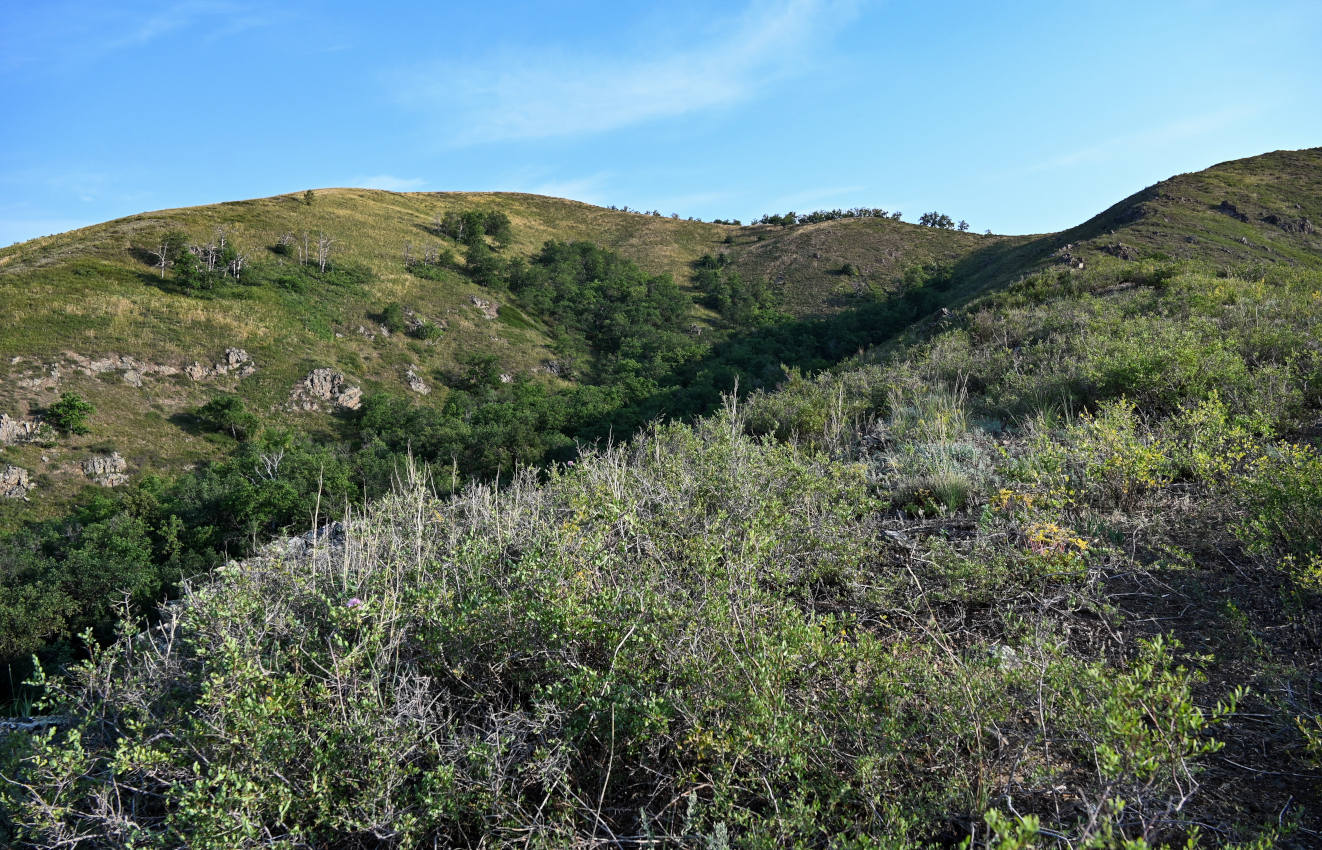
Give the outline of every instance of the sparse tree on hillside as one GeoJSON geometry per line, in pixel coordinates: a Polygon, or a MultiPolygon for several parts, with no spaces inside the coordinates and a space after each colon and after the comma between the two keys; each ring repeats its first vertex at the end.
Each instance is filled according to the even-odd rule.
{"type": "Polygon", "coordinates": [[[315,193],[310,189],[305,191],[302,197],[302,202],[307,206],[312,206],[315,198],[315,193]]]}
{"type": "Polygon", "coordinates": [[[169,263],[168,245],[163,241],[156,248],[149,251],[157,259],[153,266],[159,268],[160,272],[160,277],[164,279],[166,270],[169,263]]]}
{"type": "Polygon", "coordinates": [[[967,232],[969,229],[969,225],[967,221],[961,219],[957,227],[958,231],[963,232],[967,232]]]}
{"type": "Polygon", "coordinates": [[[510,219],[504,212],[494,211],[486,214],[483,221],[483,228],[486,234],[491,237],[500,247],[505,247],[512,238],[512,227],[510,219]]]}
{"type": "Polygon", "coordinates": [[[240,280],[241,272],[248,258],[246,253],[235,251],[230,259],[226,268],[226,272],[232,276],[236,282],[240,280]]]}
{"type": "Polygon", "coordinates": [[[318,260],[318,264],[321,272],[324,273],[329,259],[330,251],[333,241],[323,233],[321,233],[317,242],[318,260]]]}
{"type": "Polygon", "coordinates": [[[160,276],[164,279],[167,268],[171,266],[181,253],[187,252],[187,238],[181,231],[171,230],[164,234],[157,246],[148,252],[157,259],[153,266],[160,270],[160,276]]]}
{"type": "Polygon", "coordinates": [[[919,225],[943,229],[953,229],[956,223],[947,215],[934,211],[922,214],[919,220],[919,225]]]}

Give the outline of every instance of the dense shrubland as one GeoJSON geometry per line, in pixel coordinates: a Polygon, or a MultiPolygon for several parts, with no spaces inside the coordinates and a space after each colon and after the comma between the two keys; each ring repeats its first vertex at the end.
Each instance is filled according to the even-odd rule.
{"type": "MultiPolygon", "coordinates": [[[[71,717],[71,726],[14,737],[3,773],[12,824],[34,845],[180,846],[655,845],[690,846],[979,847],[1312,846],[1322,827],[1322,605],[1322,459],[1315,441],[1322,381],[1321,277],[1284,269],[1218,276],[1183,267],[1116,265],[1087,273],[1041,274],[947,317],[907,343],[816,377],[791,368],[780,390],[728,398],[724,410],[690,425],[654,424],[633,440],[439,499],[451,486],[447,423],[383,398],[366,404],[359,425],[384,462],[408,433],[437,465],[432,488],[420,473],[349,522],[348,541],[301,556],[275,550],[192,583],[146,637],[136,624],[66,681],[48,680],[45,711],[71,717]]],[[[477,361],[460,391],[517,414],[528,387],[496,384],[477,361]]],[[[896,320],[924,307],[939,274],[885,307],[896,320]]],[[[572,269],[586,255],[567,245],[555,249],[572,269]]]]}

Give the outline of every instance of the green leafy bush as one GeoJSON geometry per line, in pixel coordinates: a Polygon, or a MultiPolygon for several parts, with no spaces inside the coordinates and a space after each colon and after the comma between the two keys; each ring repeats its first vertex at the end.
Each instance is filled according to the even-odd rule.
{"type": "Polygon", "coordinates": [[[73,392],[63,392],[59,399],[47,408],[44,415],[45,421],[61,431],[69,434],[84,435],[90,433],[89,417],[95,413],[95,407],[80,395],[73,392]]]}
{"type": "Polygon", "coordinates": [[[258,418],[246,409],[242,400],[238,396],[225,394],[215,397],[197,410],[195,415],[205,428],[215,431],[228,432],[235,440],[246,440],[255,433],[260,424],[258,418]]]}

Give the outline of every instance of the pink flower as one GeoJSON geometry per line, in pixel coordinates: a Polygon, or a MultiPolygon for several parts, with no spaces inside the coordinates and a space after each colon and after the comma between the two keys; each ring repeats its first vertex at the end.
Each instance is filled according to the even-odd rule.
{"type": "Polygon", "coordinates": [[[350,608],[355,608],[360,606],[364,603],[359,597],[353,597],[347,601],[346,606],[350,608]]]}

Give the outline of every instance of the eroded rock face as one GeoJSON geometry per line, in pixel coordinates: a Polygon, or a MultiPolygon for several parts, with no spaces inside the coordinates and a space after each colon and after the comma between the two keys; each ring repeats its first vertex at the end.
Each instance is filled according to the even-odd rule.
{"type": "Polygon", "coordinates": [[[416,372],[414,367],[410,367],[405,374],[405,382],[409,389],[424,396],[430,392],[430,388],[416,372]]]}
{"type": "Polygon", "coordinates": [[[113,452],[107,455],[94,456],[83,461],[81,465],[85,475],[95,483],[107,487],[119,486],[128,482],[127,463],[123,457],[117,452],[113,452]]]}
{"type": "Polygon", "coordinates": [[[199,362],[194,362],[183,371],[194,381],[201,381],[229,375],[234,375],[241,379],[249,376],[256,371],[256,366],[250,355],[243,349],[234,347],[226,348],[223,359],[208,367],[199,362]]]}
{"type": "Polygon", "coordinates": [[[5,414],[0,414],[0,444],[7,445],[30,442],[37,439],[41,424],[39,420],[31,418],[19,419],[12,418],[5,414]]]}
{"type": "Polygon", "coordinates": [[[26,389],[41,390],[53,390],[58,388],[62,375],[62,371],[58,363],[54,363],[44,366],[39,366],[37,371],[30,370],[21,374],[15,379],[18,386],[26,389]]]}
{"type": "Polygon", "coordinates": [[[356,386],[350,386],[343,374],[327,367],[312,370],[291,393],[290,408],[311,411],[323,410],[323,403],[344,409],[357,410],[361,405],[361,389],[356,386]]]}
{"type": "MultiPolygon", "coordinates": [[[[251,357],[242,348],[226,348],[223,359],[209,367],[197,362],[181,369],[173,365],[144,361],[130,356],[114,354],[92,357],[71,351],[64,352],[61,360],[46,364],[38,363],[13,378],[19,387],[36,390],[57,390],[66,371],[91,376],[117,372],[125,383],[140,389],[148,378],[166,377],[184,373],[197,382],[227,375],[236,375],[241,378],[251,375],[256,369],[251,357]]],[[[17,365],[23,358],[13,358],[10,365],[17,365]]]]}
{"type": "Polygon", "coordinates": [[[0,469],[0,498],[13,499],[27,499],[29,494],[34,488],[30,478],[30,473],[26,468],[8,465],[0,469]]]}

